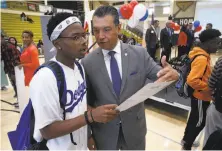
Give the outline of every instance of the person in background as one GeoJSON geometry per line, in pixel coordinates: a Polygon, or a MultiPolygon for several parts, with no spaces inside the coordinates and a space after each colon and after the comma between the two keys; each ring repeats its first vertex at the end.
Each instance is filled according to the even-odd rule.
{"type": "Polygon", "coordinates": [[[137,43],[135,39],[136,38],[130,37],[132,38],[128,38],[126,43],[130,45],[136,45],[137,43]]]}
{"type": "Polygon", "coordinates": [[[158,20],[154,20],[154,21],[153,25],[150,25],[150,28],[147,29],[145,39],[146,43],[147,51],[153,59],[153,60],[157,59],[155,58],[157,47],[158,49],[158,34],[156,29],[159,27],[159,22],[158,20]]]}
{"type": "Polygon", "coordinates": [[[17,41],[15,37],[9,37],[8,42],[10,42],[12,44],[21,52],[21,47],[18,46],[17,41]]]}
{"type": "Polygon", "coordinates": [[[22,21],[26,21],[27,19],[27,17],[25,13],[23,11],[20,15],[20,17],[22,21]]]}
{"type": "Polygon", "coordinates": [[[194,91],[191,97],[191,110],[187,124],[182,141],[183,149],[186,150],[191,150],[191,148],[196,138],[202,130],[204,128],[206,119],[206,112],[212,98],[211,96],[211,92],[208,86],[208,80],[211,74],[211,68],[210,61],[211,63],[210,55],[211,53],[215,53],[217,51],[220,38],[221,34],[219,30],[213,29],[207,29],[209,30],[204,30],[199,36],[199,38],[201,42],[199,46],[200,47],[194,47],[192,51],[189,54],[189,58],[192,59],[196,57],[193,61],[191,65],[191,70],[187,78],[187,83],[194,91]]]}
{"type": "Polygon", "coordinates": [[[173,18],[171,14],[168,18],[168,20],[171,20],[172,22],[173,18]]]}
{"type": "Polygon", "coordinates": [[[39,40],[37,45],[38,51],[39,49],[39,54],[43,54],[43,44],[42,40],[39,40]]]}
{"type": "Polygon", "coordinates": [[[27,17],[27,21],[30,23],[34,23],[33,19],[28,16],[27,17]]]}
{"type": "Polygon", "coordinates": [[[208,29],[212,29],[213,27],[212,23],[207,23],[206,27],[207,31],[208,29]]]}
{"type": "Polygon", "coordinates": [[[53,11],[51,11],[47,14],[49,15],[53,15],[53,11]]]}
{"type": "MultiPolygon", "coordinates": [[[[214,102],[213,104],[212,102],[207,111],[206,124],[204,137],[204,141],[203,145],[204,147],[209,137],[213,132],[217,130],[222,129],[222,113],[216,110],[214,102]]],[[[222,80],[222,57],[220,57],[217,61],[215,65],[211,75],[209,79],[208,84],[209,87],[212,92],[213,96],[215,96],[217,95],[215,90],[216,90],[217,86],[217,82],[218,84],[219,80],[222,80]]],[[[220,101],[222,101],[221,99],[220,101]]],[[[213,99],[214,101],[214,98],[213,99]]]]}
{"type": "MultiPolygon", "coordinates": [[[[1,59],[4,63],[4,70],[7,75],[8,73],[8,76],[13,87],[15,93],[14,97],[17,97],[17,90],[16,83],[15,72],[14,67],[20,64],[20,54],[19,50],[17,50],[15,46],[10,43],[6,42],[2,33],[1,36],[1,59]]],[[[18,103],[17,104],[16,102],[15,107],[18,107],[18,103]]]]}
{"type": "Polygon", "coordinates": [[[38,51],[35,45],[33,45],[33,35],[32,31],[26,30],[22,32],[23,43],[24,49],[20,57],[21,63],[19,66],[21,70],[22,66],[24,68],[25,82],[25,86],[29,86],[29,84],[34,74],[34,71],[38,68],[40,64],[39,65],[38,51]]]}
{"type": "Polygon", "coordinates": [[[195,31],[193,29],[193,23],[189,23],[187,27],[187,47],[188,53],[189,53],[193,45],[194,41],[194,37],[195,31]]]}
{"type": "Polygon", "coordinates": [[[124,43],[127,43],[128,38],[127,37],[127,36],[123,34],[119,34],[119,36],[118,36],[120,40],[124,43]]]}
{"type": "Polygon", "coordinates": [[[166,27],[161,30],[160,37],[160,42],[162,50],[161,57],[162,58],[165,54],[166,58],[167,62],[168,62],[171,54],[172,41],[173,29],[170,28],[171,24],[171,21],[167,21],[166,23],[166,27]]]}
{"type": "Polygon", "coordinates": [[[43,14],[45,15],[49,15],[49,10],[48,10],[43,14]]]}
{"type": "Polygon", "coordinates": [[[187,39],[188,35],[187,37],[187,29],[186,25],[183,25],[181,28],[178,39],[178,44],[177,42],[178,48],[178,57],[179,59],[182,55],[187,54],[188,54],[187,41],[188,37],[187,39]]]}
{"type": "MultiPolygon", "coordinates": [[[[8,85],[8,80],[6,74],[4,70],[4,63],[2,59],[1,60],[1,65],[0,63],[1,69],[1,89],[2,91],[6,91],[7,89],[6,85],[7,87],[8,85]]],[[[2,55],[1,56],[2,58],[2,55]]]]}

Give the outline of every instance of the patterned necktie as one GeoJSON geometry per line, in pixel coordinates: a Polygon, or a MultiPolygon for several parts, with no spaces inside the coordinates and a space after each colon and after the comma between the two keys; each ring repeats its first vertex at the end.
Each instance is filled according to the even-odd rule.
{"type": "Polygon", "coordinates": [[[121,78],[117,62],[114,56],[116,52],[112,51],[111,50],[108,54],[111,56],[110,63],[111,76],[112,78],[113,88],[117,96],[119,97],[121,88],[121,78]]]}

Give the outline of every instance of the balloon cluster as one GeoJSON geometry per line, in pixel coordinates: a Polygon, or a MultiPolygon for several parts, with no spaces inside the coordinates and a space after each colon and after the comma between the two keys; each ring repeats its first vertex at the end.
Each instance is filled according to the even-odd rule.
{"type": "MultiPolygon", "coordinates": [[[[197,32],[201,31],[202,30],[202,26],[200,25],[200,21],[196,20],[196,22],[195,20],[193,24],[194,28],[194,31],[197,32]]],[[[171,22],[171,23],[170,27],[175,31],[179,31],[180,29],[180,25],[176,24],[178,23],[171,22]]]]}
{"type": "Polygon", "coordinates": [[[175,31],[179,31],[180,29],[180,25],[177,23],[171,22],[170,27],[175,31]]]}
{"type": "Polygon", "coordinates": [[[127,19],[129,19],[128,23],[128,27],[129,26],[132,28],[136,27],[138,25],[139,21],[145,21],[148,17],[149,13],[147,8],[142,4],[140,4],[135,0],[131,0],[131,2],[127,4],[122,5],[118,10],[118,11],[120,18],[127,19]]]}
{"type": "Polygon", "coordinates": [[[170,24],[170,28],[171,28],[175,31],[179,31],[180,29],[180,25],[176,23],[173,22],[173,20],[170,24]]]}
{"type": "Polygon", "coordinates": [[[197,32],[198,32],[202,30],[202,26],[200,25],[200,21],[196,20],[196,22],[195,20],[193,24],[194,28],[194,31],[197,32]]]}

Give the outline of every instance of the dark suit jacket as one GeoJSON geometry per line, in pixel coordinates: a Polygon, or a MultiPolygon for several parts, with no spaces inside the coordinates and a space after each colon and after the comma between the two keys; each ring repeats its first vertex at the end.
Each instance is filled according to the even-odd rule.
{"type": "Polygon", "coordinates": [[[164,28],[161,30],[160,37],[161,48],[167,49],[171,48],[172,44],[172,43],[173,38],[172,40],[173,33],[174,33],[172,29],[170,27],[171,35],[170,37],[169,33],[166,28],[164,28]]]}
{"type": "Polygon", "coordinates": [[[149,49],[150,48],[155,48],[158,40],[155,30],[151,27],[147,29],[145,39],[146,43],[146,47],[149,49]]]}
{"type": "MultiPolygon", "coordinates": [[[[85,70],[87,83],[87,98],[88,104],[95,107],[106,104],[120,104],[139,90],[144,86],[147,78],[151,79],[153,81],[157,79],[157,72],[162,68],[156,64],[144,48],[139,46],[129,45],[121,43],[122,72],[122,79],[121,92],[119,97],[117,97],[114,91],[113,86],[108,74],[105,63],[103,54],[101,48],[98,48],[92,52],[82,59],[82,64],[85,70]]],[[[92,127],[93,135],[96,141],[97,149],[102,150],[116,150],[117,144],[119,133],[119,122],[121,121],[122,129],[124,137],[129,149],[137,149],[139,144],[145,140],[146,130],[146,124],[144,103],[141,103],[125,111],[120,113],[120,116],[113,120],[105,124],[93,123],[92,127]]]]}
{"type": "Polygon", "coordinates": [[[190,47],[191,47],[194,41],[194,31],[193,30],[189,31],[191,30],[187,30],[187,39],[188,37],[187,41],[187,45],[190,47]]]}

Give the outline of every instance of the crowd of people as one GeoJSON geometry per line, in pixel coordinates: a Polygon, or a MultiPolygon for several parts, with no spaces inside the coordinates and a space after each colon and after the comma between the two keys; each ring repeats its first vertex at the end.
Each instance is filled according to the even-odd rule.
{"type": "MultiPolygon", "coordinates": [[[[34,72],[38,67],[40,65],[38,56],[39,54],[36,46],[33,41],[33,36],[35,35],[31,32],[33,31],[25,30],[22,32],[23,47],[19,47],[17,44],[17,41],[15,37],[9,37],[7,41],[5,36],[2,32],[1,35],[1,76],[2,74],[1,81],[1,90],[7,90],[8,82],[6,74],[7,74],[13,87],[15,93],[14,97],[17,98],[17,89],[16,85],[15,68],[18,65],[19,69],[23,68],[25,77],[24,81],[25,85],[25,86],[29,86],[29,84],[33,76],[34,72]]],[[[18,102],[14,102],[15,107],[18,107],[18,102]]]]}
{"type": "MultiPolygon", "coordinates": [[[[21,54],[17,48],[16,40],[12,38],[9,44],[4,41],[4,35],[2,35],[2,46],[1,53],[2,59],[5,65],[5,72],[9,75],[10,79],[15,79],[14,67],[24,68],[25,78],[25,85],[30,87],[30,98],[34,112],[35,118],[33,138],[42,145],[49,150],[87,150],[87,148],[91,150],[145,150],[146,142],[145,138],[147,130],[144,103],[141,103],[131,108],[125,112],[120,112],[115,108],[143,87],[147,78],[157,83],[175,80],[178,80],[181,76],[168,62],[173,44],[172,36],[174,31],[170,28],[170,21],[166,22],[166,27],[160,31],[160,41],[156,30],[159,26],[159,21],[155,20],[146,33],[146,49],[140,46],[124,44],[120,39],[119,35],[121,28],[118,11],[112,6],[101,6],[95,10],[92,20],[94,36],[99,47],[90,53],[86,55],[87,49],[88,35],[82,27],[81,22],[77,17],[70,13],[58,13],[51,17],[47,25],[47,34],[57,52],[56,56],[49,61],[57,65],[63,72],[59,74],[65,77],[63,86],[65,99],[60,97],[60,88],[61,82],[58,86],[58,78],[52,70],[44,66],[34,74],[35,70],[39,67],[38,51],[36,46],[33,43],[33,32],[24,30],[22,34],[24,48],[21,54]],[[155,60],[155,54],[158,47],[163,49],[161,56],[161,66],[155,60]],[[78,63],[76,59],[82,60],[78,63]]],[[[215,109],[215,104],[209,102],[213,100],[212,95],[214,96],[218,93],[216,84],[222,78],[222,57],[218,60],[212,73],[211,71],[210,60],[210,54],[215,53],[219,46],[221,34],[219,30],[212,29],[212,24],[199,35],[200,42],[198,46],[192,48],[194,33],[191,28],[191,24],[182,27],[179,35],[178,46],[180,51],[179,55],[188,54],[190,59],[195,58],[191,65],[191,70],[187,79],[187,84],[194,89],[191,98],[191,110],[182,141],[182,150],[191,150],[193,144],[200,131],[206,126],[206,131],[203,145],[208,144],[208,139],[213,132],[222,128],[222,114],[215,109]]],[[[39,41],[38,48],[43,45],[42,41],[39,41]]],[[[17,87],[13,85],[15,92],[17,87]]]]}
{"type": "MultiPolygon", "coordinates": [[[[158,20],[154,20],[153,22],[147,30],[146,33],[145,38],[147,51],[154,60],[156,60],[156,52],[158,48],[161,48],[161,57],[166,54],[167,58],[167,61],[169,61],[171,54],[171,50],[173,46],[177,46],[178,48],[178,53],[177,57],[179,58],[184,55],[188,55],[194,45],[195,40],[194,33],[195,35],[195,31],[193,28],[193,23],[190,23],[186,25],[181,26],[181,28],[177,38],[175,38],[175,34],[173,28],[172,30],[171,25],[172,21],[170,20],[166,22],[166,27],[161,30],[160,29],[158,20]]],[[[206,29],[212,29],[213,25],[209,22],[206,26],[206,29]]]]}
{"type": "Polygon", "coordinates": [[[34,23],[33,19],[25,14],[23,11],[20,15],[21,22],[22,21],[28,21],[30,23],[34,23]]]}
{"type": "MultiPolygon", "coordinates": [[[[178,58],[186,54],[193,61],[191,65],[191,70],[188,77],[186,82],[194,91],[191,97],[191,112],[185,129],[184,136],[181,142],[184,150],[191,150],[192,146],[198,146],[195,141],[196,138],[206,125],[204,124],[211,125],[206,128],[207,129],[204,141],[204,145],[205,145],[210,134],[219,129],[221,129],[222,124],[221,120],[217,121],[217,120],[222,118],[221,113],[215,110],[214,104],[212,104],[208,112],[206,111],[209,107],[212,100],[212,92],[214,92],[216,88],[215,83],[222,75],[218,72],[222,70],[221,66],[218,65],[220,61],[216,65],[218,77],[216,81],[215,73],[213,74],[214,78],[210,78],[211,74],[211,63],[210,54],[216,53],[221,44],[221,39],[219,38],[221,34],[219,30],[213,29],[213,25],[210,23],[206,24],[206,29],[198,36],[199,42],[196,44],[194,44],[195,37],[194,39],[195,30],[193,30],[193,24],[189,23],[188,25],[183,25],[180,30],[178,37],[178,41],[175,43],[178,47],[178,58]],[[212,118],[206,121],[207,114],[212,118]],[[210,83],[208,86],[208,81],[209,77],[210,79],[210,83]],[[211,85],[212,81],[214,82],[214,86],[211,85]]],[[[172,21],[167,21],[166,27],[161,30],[160,35],[160,41],[157,33],[159,26],[159,21],[155,20],[147,30],[145,39],[146,43],[147,51],[154,60],[156,59],[155,54],[160,45],[162,52],[161,56],[167,56],[167,61],[169,61],[169,57],[171,53],[171,49],[173,45],[173,38],[172,36],[174,32],[170,27],[172,21]]],[[[218,59],[221,60],[222,58],[218,59]]]]}

